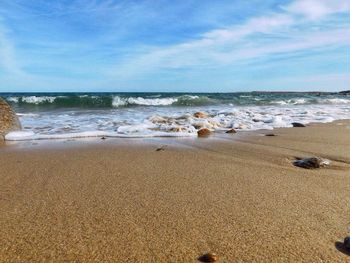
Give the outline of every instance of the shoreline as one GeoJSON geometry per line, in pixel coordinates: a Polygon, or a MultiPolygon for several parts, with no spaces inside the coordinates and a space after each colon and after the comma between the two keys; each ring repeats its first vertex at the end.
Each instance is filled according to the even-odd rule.
{"type": "Polygon", "coordinates": [[[59,262],[64,261],[93,262],[198,262],[197,257],[208,251],[217,253],[221,262],[296,262],[345,262],[349,257],[337,249],[336,244],[349,234],[350,196],[350,147],[349,142],[350,120],[341,120],[332,123],[322,124],[311,124],[304,128],[285,128],[217,135],[207,138],[149,138],[140,140],[130,139],[97,139],[85,144],[80,141],[56,142],[41,142],[36,145],[10,145],[0,148],[0,225],[0,261],[28,262],[33,261],[59,262]],[[298,168],[291,164],[295,157],[319,156],[332,160],[330,167],[313,170],[298,168]],[[273,133],[278,136],[268,137],[260,134],[273,133]],[[165,144],[164,150],[155,150],[165,144]]]}
{"type": "Polygon", "coordinates": [[[8,140],[0,141],[0,151],[6,149],[6,150],[15,149],[28,149],[33,148],[33,150],[40,148],[48,149],[52,147],[56,149],[59,148],[63,148],[68,149],[78,147],[112,147],[124,145],[128,147],[135,146],[160,145],[164,145],[168,144],[173,145],[181,145],[185,147],[186,142],[190,144],[195,143],[199,140],[205,140],[209,142],[220,140],[232,139],[236,141],[240,141],[244,138],[250,140],[253,138],[258,138],[267,134],[275,134],[282,133],[291,129],[298,130],[310,127],[319,126],[323,127],[330,125],[343,125],[350,130],[350,119],[341,119],[326,123],[314,122],[308,123],[303,128],[293,127],[286,127],[270,129],[244,130],[236,130],[237,133],[232,134],[228,134],[224,131],[214,131],[208,136],[202,138],[197,136],[165,136],[135,137],[115,137],[101,136],[62,138],[44,139],[22,140],[8,140]]]}

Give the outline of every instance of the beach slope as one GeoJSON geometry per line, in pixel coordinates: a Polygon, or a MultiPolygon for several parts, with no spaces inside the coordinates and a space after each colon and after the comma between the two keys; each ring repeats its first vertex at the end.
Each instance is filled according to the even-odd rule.
{"type": "Polygon", "coordinates": [[[263,136],[263,131],[240,134],[228,134],[198,139],[156,139],[133,143],[117,143],[110,139],[85,145],[57,147],[34,145],[30,147],[2,146],[0,152],[0,262],[198,262],[197,257],[208,251],[217,253],[220,262],[346,262],[350,257],[336,248],[336,243],[350,233],[350,121],[339,121],[331,124],[317,124],[304,128],[277,129],[272,132],[278,136],[263,136]],[[330,167],[311,170],[303,169],[291,165],[294,158],[307,156],[320,156],[332,160],[330,167]],[[157,147],[164,144],[168,146],[156,151],[157,147]]]}

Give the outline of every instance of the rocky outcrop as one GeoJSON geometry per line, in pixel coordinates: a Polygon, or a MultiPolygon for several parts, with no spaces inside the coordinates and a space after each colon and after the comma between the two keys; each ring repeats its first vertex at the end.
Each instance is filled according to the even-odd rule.
{"type": "Polygon", "coordinates": [[[3,140],[6,134],[12,131],[20,130],[21,129],[21,125],[19,120],[14,111],[10,106],[4,99],[0,98],[0,140],[3,140]]]}

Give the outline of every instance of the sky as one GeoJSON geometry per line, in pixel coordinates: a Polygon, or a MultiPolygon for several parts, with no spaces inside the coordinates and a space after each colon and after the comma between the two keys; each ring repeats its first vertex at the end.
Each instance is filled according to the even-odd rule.
{"type": "Polygon", "coordinates": [[[272,91],[337,91],[350,89],[350,0],[178,0],[174,1],[156,0],[133,1],[109,0],[0,0],[0,92],[87,92],[91,91],[134,92],[227,92],[267,90],[272,91]]]}

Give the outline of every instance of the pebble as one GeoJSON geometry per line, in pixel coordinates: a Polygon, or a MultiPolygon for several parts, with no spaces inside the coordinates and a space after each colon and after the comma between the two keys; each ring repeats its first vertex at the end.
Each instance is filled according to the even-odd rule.
{"type": "Polygon", "coordinates": [[[194,117],[199,118],[207,118],[208,116],[209,115],[203,112],[197,112],[193,114],[194,117]]]}
{"type": "Polygon", "coordinates": [[[272,137],[273,136],[277,136],[277,135],[270,133],[269,134],[265,134],[265,136],[272,137]]]}
{"type": "Polygon", "coordinates": [[[232,134],[236,133],[236,130],[235,129],[232,129],[228,130],[224,133],[228,133],[232,134]]]}
{"type": "Polygon", "coordinates": [[[306,127],[304,124],[296,122],[293,122],[292,125],[294,127],[306,127]]]}
{"type": "Polygon", "coordinates": [[[302,168],[309,169],[313,169],[323,167],[330,165],[330,160],[321,158],[319,157],[310,157],[308,158],[300,159],[293,162],[294,165],[302,168]]]}
{"type": "Polygon", "coordinates": [[[216,262],[218,260],[218,256],[214,253],[207,253],[203,255],[198,258],[199,261],[204,262],[216,262]]]}
{"type": "Polygon", "coordinates": [[[211,131],[210,130],[206,128],[203,128],[197,131],[198,137],[206,137],[210,135],[211,133],[211,131]]]}
{"type": "Polygon", "coordinates": [[[160,147],[159,147],[155,150],[158,151],[165,151],[166,146],[162,146],[160,147]]]}

